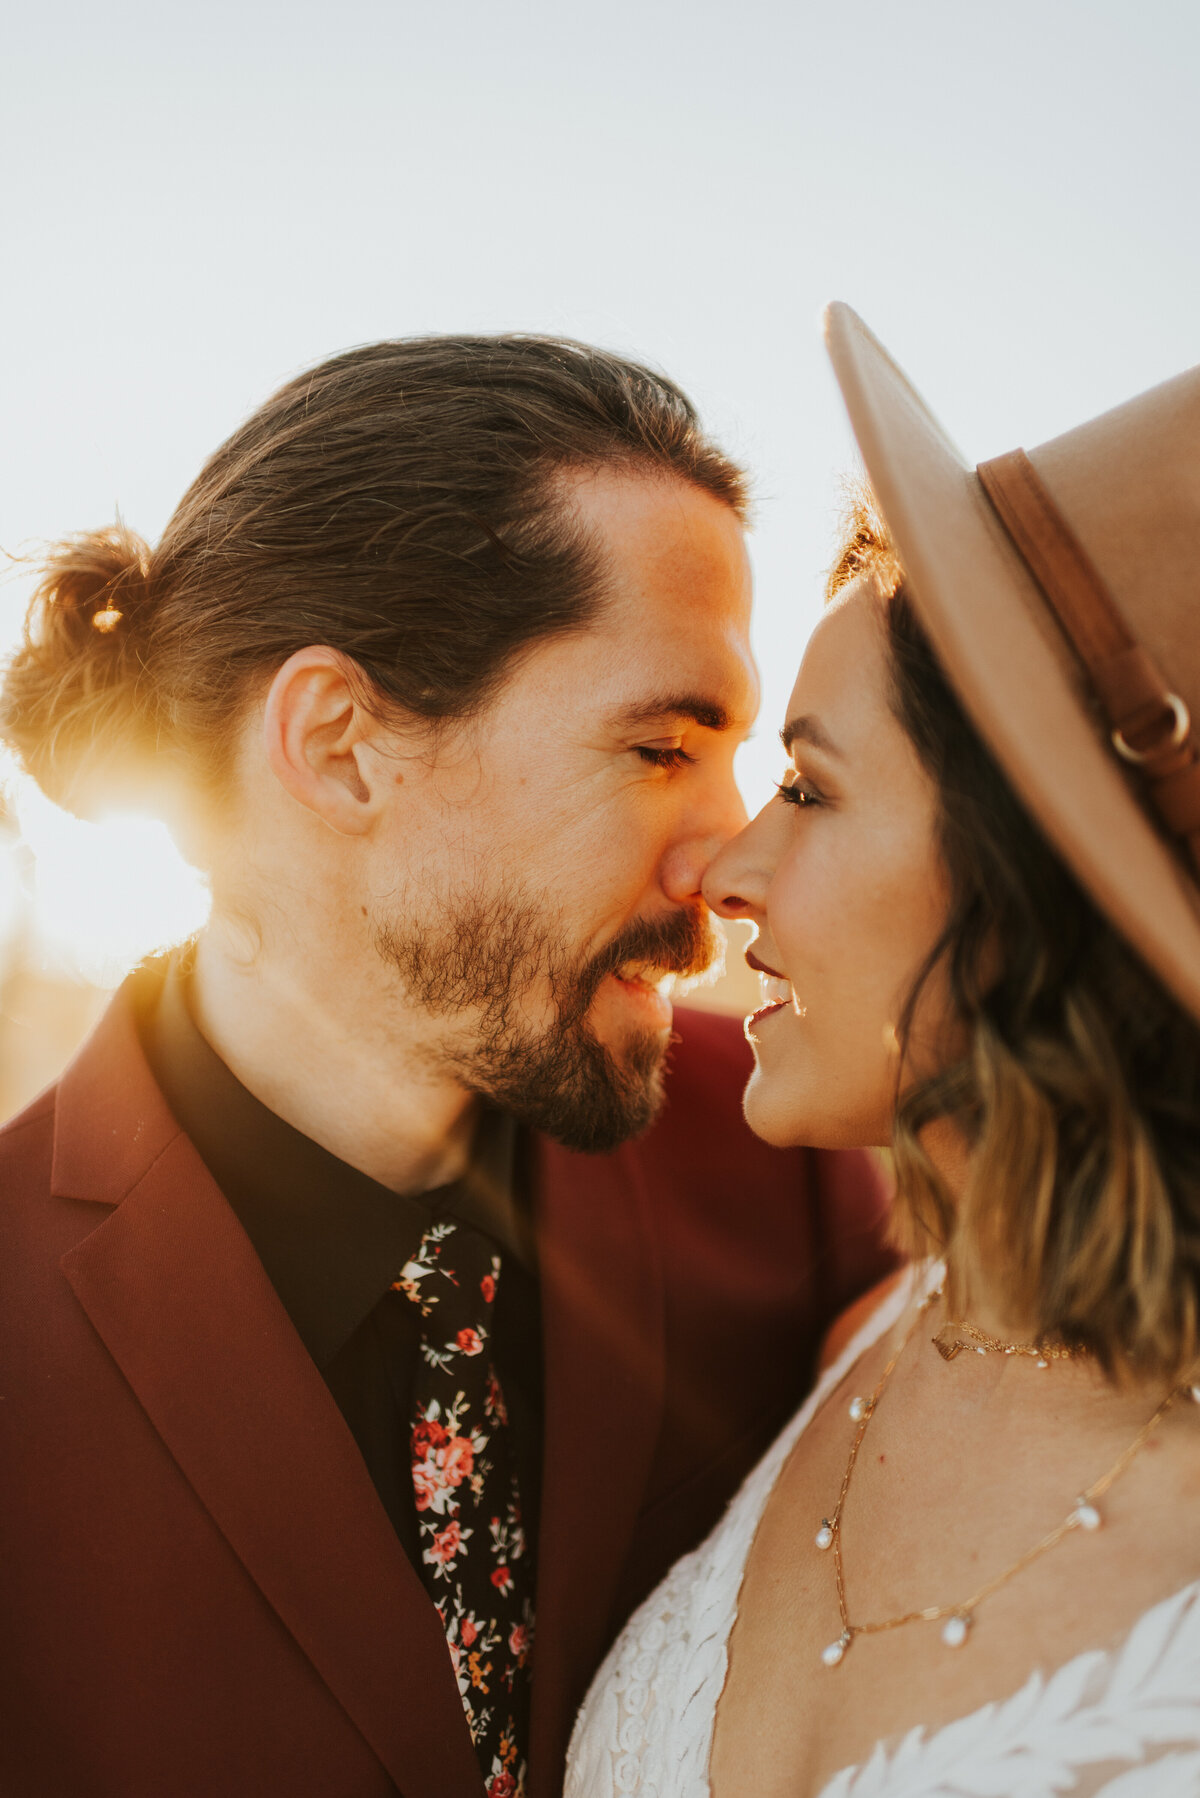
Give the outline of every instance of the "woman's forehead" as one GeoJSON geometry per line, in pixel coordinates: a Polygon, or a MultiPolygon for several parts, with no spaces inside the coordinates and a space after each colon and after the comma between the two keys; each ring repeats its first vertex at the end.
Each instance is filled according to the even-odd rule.
{"type": "Polygon", "coordinates": [[[874,714],[890,712],[882,600],[874,584],[864,578],[845,587],[823,613],[807,644],[793,690],[787,716],[816,718],[835,745],[838,741],[838,721],[842,721],[844,730],[874,714]]]}

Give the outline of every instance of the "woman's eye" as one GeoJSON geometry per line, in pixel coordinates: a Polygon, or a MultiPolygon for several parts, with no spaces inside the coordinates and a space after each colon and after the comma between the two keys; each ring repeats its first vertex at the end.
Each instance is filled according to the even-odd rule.
{"type": "Polygon", "coordinates": [[[647,746],[637,746],[635,752],[644,762],[651,766],[666,769],[675,769],[694,763],[695,758],[687,753],[679,746],[668,748],[658,748],[647,746]]]}
{"type": "Polygon", "coordinates": [[[798,775],[788,775],[776,787],[778,797],[788,804],[803,808],[808,808],[822,804],[821,796],[817,789],[798,775]]]}

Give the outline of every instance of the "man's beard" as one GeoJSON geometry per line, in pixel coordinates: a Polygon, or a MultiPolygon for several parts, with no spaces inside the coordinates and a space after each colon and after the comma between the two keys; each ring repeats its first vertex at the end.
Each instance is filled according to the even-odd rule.
{"type": "Polygon", "coordinates": [[[703,906],[632,924],[590,960],[571,959],[561,936],[546,924],[546,909],[519,897],[473,897],[439,909],[437,927],[403,927],[393,919],[377,922],[373,938],[377,952],[399,975],[409,995],[433,1015],[467,1012],[478,1020],[473,1043],[441,1051],[442,1062],[463,1084],[573,1151],[606,1152],[642,1132],[652,1121],[662,1103],[666,1039],[662,1031],[630,1029],[618,1059],[593,1033],[586,1017],[605,977],[626,965],[644,965],[685,976],[706,972],[716,958],[719,944],[703,906]],[[546,983],[549,989],[555,1021],[539,1030],[521,1017],[522,997],[546,983]]]}

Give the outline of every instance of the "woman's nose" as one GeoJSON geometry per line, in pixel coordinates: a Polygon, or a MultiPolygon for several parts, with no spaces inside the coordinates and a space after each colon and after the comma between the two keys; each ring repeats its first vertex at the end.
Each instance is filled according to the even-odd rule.
{"type": "Polygon", "coordinates": [[[761,814],[722,847],[706,869],[701,885],[704,900],[714,913],[731,920],[750,917],[761,911],[769,881],[769,871],[765,864],[764,833],[760,827],[763,818],[761,814]]]}

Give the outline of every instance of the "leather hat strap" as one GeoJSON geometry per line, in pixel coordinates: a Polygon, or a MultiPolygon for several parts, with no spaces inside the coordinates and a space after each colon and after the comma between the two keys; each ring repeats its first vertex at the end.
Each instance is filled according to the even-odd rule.
{"type": "Polygon", "coordinates": [[[1181,841],[1200,871],[1200,756],[1193,741],[1188,707],[1165,679],[1146,650],[1134,640],[1092,561],[1059,511],[1026,453],[1019,449],[978,466],[977,473],[986,494],[1014,544],[1039,585],[1088,676],[1107,721],[1114,749],[1145,779],[1147,796],[1169,833],[1181,841]]]}

